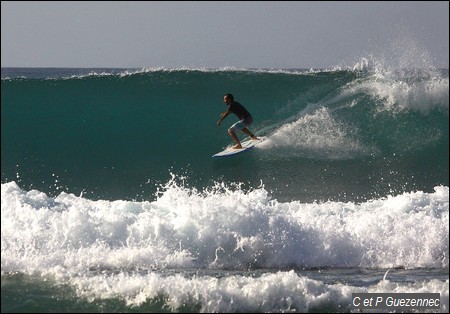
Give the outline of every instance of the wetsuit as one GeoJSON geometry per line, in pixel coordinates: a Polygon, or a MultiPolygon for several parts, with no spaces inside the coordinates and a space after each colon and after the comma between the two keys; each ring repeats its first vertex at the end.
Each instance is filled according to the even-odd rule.
{"type": "Polygon", "coordinates": [[[234,113],[240,120],[247,119],[245,118],[251,117],[251,114],[238,102],[232,102],[229,106],[230,111],[234,113]]]}
{"type": "Polygon", "coordinates": [[[230,111],[236,115],[240,120],[229,128],[229,131],[235,132],[237,128],[238,129],[241,130],[246,127],[250,125],[253,121],[253,119],[250,113],[238,102],[233,102],[228,106],[230,111]]]}

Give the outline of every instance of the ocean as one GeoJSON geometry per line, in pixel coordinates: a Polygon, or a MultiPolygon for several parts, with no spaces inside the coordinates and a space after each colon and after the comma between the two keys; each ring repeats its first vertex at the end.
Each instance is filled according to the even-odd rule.
{"type": "Polygon", "coordinates": [[[352,307],[352,293],[440,293],[440,312],[449,312],[449,69],[421,68],[392,68],[360,61],[352,67],[325,69],[169,69],[1,68],[1,312],[359,312],[352,307]],[[226,110],[223,94],[230,93],[251,112],[255,122],[248,129],[267,140],[251,150],[226,159],[211,156],[234,143],[226,131],[238,118],[231,114],[218,126],[219,115],[226,110]]]}

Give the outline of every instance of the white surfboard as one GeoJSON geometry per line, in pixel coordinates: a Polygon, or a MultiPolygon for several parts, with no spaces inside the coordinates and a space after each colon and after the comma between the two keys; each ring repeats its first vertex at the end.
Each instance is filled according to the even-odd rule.
{"type": "Polygon", "coordinates": [[[242,148],[236,149],[232,148],[232,146],[227,148],[224,150],[212,156],[213,157],[228,157],[248,150],[256,146],[265,140],[265,138],[263,137],[259,137],[258,140],[252,140],[252,139],[242,142],[241,143],[242,148]]]}

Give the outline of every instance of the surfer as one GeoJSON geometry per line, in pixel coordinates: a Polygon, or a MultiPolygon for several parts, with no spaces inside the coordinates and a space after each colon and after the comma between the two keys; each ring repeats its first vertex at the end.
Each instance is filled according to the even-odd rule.
{"type": "Polygon", "coordinates": [[[240,141],[236,134],[236,130],[241,130],[246,134],[253,140],[259,140],[254,134],[249,131],[247,127],[252,124],[253,120],[251,115],[245,108],[245,107],[238,102],[234,101],[234,98],[232,94],[225,94],[223,99],[228,108],[227,111],[223,112],[220,119],[217,123],[218,126],[220,126],[222,121],[231,113],[234,113],[240,120],[232,125],[228,130],[228,133],[237,144],[233,148],[237,149],[242,148],[240,141]]]}

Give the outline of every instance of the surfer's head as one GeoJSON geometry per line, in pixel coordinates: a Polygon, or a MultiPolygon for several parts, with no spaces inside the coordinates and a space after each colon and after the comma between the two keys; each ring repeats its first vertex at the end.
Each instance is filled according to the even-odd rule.
{"type": "Polygon", "coordinates": [[[228,93],[224,95],[224,102],[228,103],[228,101],[233,102],[234,102],[234,98],[232,94],[228,93]]]}

